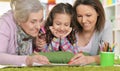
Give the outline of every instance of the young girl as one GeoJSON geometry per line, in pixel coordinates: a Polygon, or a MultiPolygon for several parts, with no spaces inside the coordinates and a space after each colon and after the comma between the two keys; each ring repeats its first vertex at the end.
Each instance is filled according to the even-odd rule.
{"type": "MultiPolygon", "coordinates": [[[[73,13],[74,15],[73,9],[71,5],[67,3],[66,4],[62,3],[57,4],[54,8],[53,6],[53,8],[50,12],[47,19],[45,23],[46,37],[46,42],[47,44],[40,50],[43,52],[59,51],[69,51],[73,53],[76,53],[77,52],[75,47],[73,47],[74,44],[76,40],[75,35],[74,25],[73,21],[72,17],[73,19],[73,13]]],[[[38,43],[41,44],[41,42],[38,43]]]]}

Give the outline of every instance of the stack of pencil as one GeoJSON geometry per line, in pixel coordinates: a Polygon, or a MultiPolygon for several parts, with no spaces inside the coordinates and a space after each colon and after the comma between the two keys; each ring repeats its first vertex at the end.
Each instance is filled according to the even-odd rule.
{"type": "Polygon", "coordinates": [[[115,44],[110,45],[108,42],[101,41],[99,45],[100,51],[107,52],[114,52],[115,44]]]}

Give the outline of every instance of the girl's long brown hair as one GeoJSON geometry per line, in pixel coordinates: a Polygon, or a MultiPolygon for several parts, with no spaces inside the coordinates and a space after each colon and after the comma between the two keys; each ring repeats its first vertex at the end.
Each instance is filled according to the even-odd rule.
{"type": "Polygon", "coordinates": [[[54,15],[57,13],[60,14],[58,13],[62,14],[60,13],[65,14],[63,13],[70,15],[71,17],[71,22],[70,27],[72,27],[72,31],[71,32],[67,37],[67,38],[71,44],[74,44],[76,41],[75,34],[74,25],[73,16],[74,18],[74,13],[73,9],[71,5],[67,3],[66,4],[62,3],[60,3],[55,6],[53,8],[50,12],[45,23],[46,37],[46,41],[49,46],[49,42],[50,44],[53,38],[54,37],[55,37],[51,32],[49,28],[49,26],[52,26],[53,24],[54,15]]]}

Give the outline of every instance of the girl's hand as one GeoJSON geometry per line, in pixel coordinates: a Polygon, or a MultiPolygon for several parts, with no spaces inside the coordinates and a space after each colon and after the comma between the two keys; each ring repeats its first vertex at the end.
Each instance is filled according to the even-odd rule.
{"type": "Polygon", "coordinates": [[[52,33],[52,34],[58,38],[64,38],[70,34],[72,30],[72,28],[71,27],[66,29],[65,31],[64,29],[64,31],[61,35],[60,30],[56,30],[53,26],[51,26],[49,27],[52,33]]]}
{"type": "Polygon", "coordinates": [[[49,28],[52,33],[55,37],[60,38],[60,35],[58,31],[52,26],[49,27],[49,28]]]}
{"type": "Polygon", "coordinates": [[[60,35],[62,37],[60,38],[65,38],[66,37],[71,33],[72,29],[71,27],[67,29],[66,29],[64,34],[60,35]]]}

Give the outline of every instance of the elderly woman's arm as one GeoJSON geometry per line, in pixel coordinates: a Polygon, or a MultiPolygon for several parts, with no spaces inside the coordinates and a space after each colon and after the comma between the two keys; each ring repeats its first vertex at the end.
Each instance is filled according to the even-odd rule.
{"type": "Polygon", "coordinates": [[[19,65],[26,64],[26,60],[25,62],[27,56],[23,56],[13,55],[2,53],[0,53],[0,64],[7,65],[19,65]]]}

